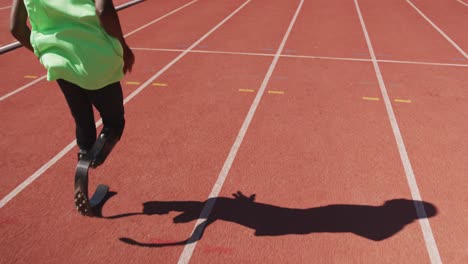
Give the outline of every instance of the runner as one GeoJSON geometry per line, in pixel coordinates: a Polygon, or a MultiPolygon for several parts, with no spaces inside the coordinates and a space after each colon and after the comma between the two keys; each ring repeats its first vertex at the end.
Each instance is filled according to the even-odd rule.
{"type": "Polygon", "coordinates": [[[123,36],[118,16],[114,6],[112,0],[76,0],[58,1],[36,0],[13,0],[10,24],[10,30],[13,36],[25,47],[35,53],[41,63],[48,71],[47,78],[50,82],[56,80],[64,95],[76,124],[76,137],[79,148],[78,159],[87,159],[94,168],[103,163],[114,146],[120,139],[125,126],[123,98],[120,82],[126,72],[130,72],[134,63],[134,56],[123,36]],[[98,138],[102,141],[91,151],[96,141],[96,130],[93,112],[93,106],[98,110],[103,120],[104,126],[98,138]],[[27,24],[28,17],[32,28],[31,30],[27,24]]]}

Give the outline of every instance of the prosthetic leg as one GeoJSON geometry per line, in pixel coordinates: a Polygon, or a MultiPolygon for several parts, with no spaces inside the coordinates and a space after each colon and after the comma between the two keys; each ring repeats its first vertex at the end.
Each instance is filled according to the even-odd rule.
{"type": "Polygon", "coordinates": [[[109,154],[120,138],[120,134],[109,128],[104,127],[89,153],[81,157],[78,162],[75,173],[75,191],[74,195],[75,201],[75,205],[79,213],[86,216],[94,216],[94,209],[100,205],[105,199],[109,191],[109,186],[100,183],[90,199],[88,195],[88,173],[90,167],[94,169],[103,164],[109,154]]]}

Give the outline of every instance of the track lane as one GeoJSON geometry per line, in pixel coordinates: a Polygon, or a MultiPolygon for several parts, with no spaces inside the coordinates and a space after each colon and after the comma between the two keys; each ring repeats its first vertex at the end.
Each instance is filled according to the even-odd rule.
{"type": "MultiPolygon", "coordinates": [[[[416,1],[406,1],[411,5],[415,7],[420,11],[433,23],[439,28],[460,48],[462,53],[468,54],[468,37],[463,29],[468,27],[468,8],[461,7],[460,4],[455,1],[442,1],[438,0],[429,2],[425,1],[416,1]]],[[[468,57],[461,54],[458,61],[467,63],[468,57]]]]}
{"type": "MultiPolygon", "coordinates": [[[[384,79],[377,60],[373,43],[368,32],[365,20],[362,15],[362,12],[359,4],[357,0],[354,0],[356,8],[362,28],[371,57],[373,66],[379,86],[378,85],[386,110],[387,114],[392,130],[400,157],[401,163],[404,169],[407,182],[413,199],[419,202],[422,198],[416,177],[412,168],[411,162],[406,149],[405,141],[399,128],[398,121],[394,113],[392,102],[388,94],[387,85],[388,85],[384,79]]],[[[427,216],[432,214],[420,203],[414,202],[414,206],[423,237],[424,239],[428,255],[431,263],[435,264],[442,263],[436,240],[435,240],[430,223],[427,216]]]]}
{"type": "MultiPolygon", "coordinates": [[[[119,16],[123,32],[126,34],[138,28],[163,15],[168,13],[177,8],[186,5],[194,0],[176,0],[170,1],[156,0],[146,0],[142,2],[128,8],[119,11],[119,16]],[[147,10],[151,10],[151,12],[146,12],[147,10]]],[[[129,1],[121,1],[121,5],[129,1]]],[[[115,2],[114,3],[115,6],[119,6],[115,2]]]]}
{"type": "MultiPolygon", "coordinates": [[[[234,241],[231,236],[228,238],[222,239],[226,237],[222,235],[228,227],[225,225],[223,225],[217,229],[218,233],[210,238],[212,240],[206,243],[212,242],[207,246],[212,249],[205,252],[205,253],[209,252],[213,253],[217,253],[217,255],[221,257],[214,262],[224,262],[228,261],[237,262],[246,262],[245,254],[235,254],[241,252],[260,252],[260,250],[251,250],[256,244],[249,243],[247,238],[243,237],[238,240],[234,241]],[[221,237],[221,241],[219,241],[221,237]]],[[[258,228],[265,228],[265,226],[270,226],[266,223],[257,223],[255,216],[251,216],[257,212],[253,211],[247,211],[243,212],[243,207],[249,207],[241,202],[237,202],[233,201],[231,196],[230,202],[224,203],[226,200],[221,199],[219,207],[214,209],[214,215],[215,219],[219,218],[228,222],[233,222],[238,223],[245,226],[253,229],[258,228]],[[231,204],[232,208],[228,206],[231,204]]],[[[398,248],[403,244],[409,245],[404,249],[409,249],[409,251],[394,258],[396,262],[413,263],[415,260],[428,259],[428,255],[426,251],[425,244],[418,225],[414,224],[412,227],[411,232],[404,234],[405,238],[403,238],[404,242],[399,241],[392,245],[390,252],[397,250],[402,253],[402,250],[398,248]],[[415,259],[409,261],[406,254],[411,254],[415,256],[415,259]],[[420,245],[417,247],[411,247],[416,244],[420,245]]],[[[405,219],[406,216],[401,218],[391,216],[395,213],[390,213],[386,223],[389,225],[388,227],[384,226],[379,226],[379,231],[375,232],[387,232],[380,229],[384,229],[394,230],[395,226],[401,224],[400,228],[405,228],[405,225],[412,222],[417,218],[413,203],[410,198],[406,181],[405,177],[401,177],[399,178],[395,178],[398,186],[397,188],[403,197],[408,197],[404,207],[397,209],[396,214],[402,214],[402,212],[406,212],[407,216],[412,219],[405,219]]],[[[371,262],[377,262],[383,258],[381,257],[392,253],[385,253],[386,246],[379,249],[372,248],[367,244],[363,243],[353,242],[347,241],[346,245],[351,244],[361,248],[360,252],[364,252],[357,256],[353,256],[347,255],[338,256],[335,250],[332,251],[326,256],[330,258],[324,261],[325,263],[332,261],[336,262],[340,262],[349,261],[349,259],[354,257],[356,260],[365,259],[371,262]],[[372,252],[372,254],[365,254],[368,252],[372,252]],[[363,249],[369,247],[372,249],[363,249]],[[377,250],[378,254],[374,254],[377,250]]],[[[269,262],[277,262],[281,263],[285,261],[284,256],[290,261],[290,257],[288,253],[290,253],[290,248],[286,248],[287,252],[283,252],[276,255],[276,250],[268,253],[268,254],[253,255],[249,255],[250,258],[257,259],[253,262],[260,261],[264,261],[267,257],[269,262]]],[[[322,256],[325,250],[321,250],[317,257],[310,253],[311,256],[303,257],[307,254],[302,251],[297,254],[302,254],[294,262],[300,262],[305,259],[320,259],[322,256]]],[[[279,215],[277,221],[287,221],[282,226],[290,224],[293,225],[301,223],[301,219],[291,220],[297,222],[291,223],[287,222],[292,215],[279,215]]],[[[344,232],[348,231],[350,222],[346,221],[343,223],[338,223],[338,226],[335,226],[338,230],[333,231],[331,230],[320,230],[327,232],[340,232],[339,230],[344,229],[344,232]]],[[[398,158],[398,155],[396,155],[397,158],[393,161],[393,165],[388,161],[390,167],[396,167],[402,170],[401,163],[398,158]]],[[[307,235],[307,230],[316,231],[321,232],[315,228],[317,227],[308,227],[306,222],[302,222],[306,225],[298,232],[305,232],[307,235]]],[[[386,190],[388,181],[384,176],[379,184],[381,184],[380,189],[386,190]],[[385,182],[385,185],[380,183],[385,182]]],[[[275,248],[279,248],[282,246],[275,246],[277,247],[271,245],[271,239],[265,244],[261,244],[259,248],[271,247],[275,248]]],[[[277,229],[275,229],[268,231],[256,229],[256,235],[262,236],[262,232],[266,232],[268,237],[268,232],[277,232],[277,229]]],[[[265,156],[269,156],[273,151],[270,149],[266,151],[261,156],[261,160],[265,160],[265,156]]],[[[382,123],[384,125],[387,118],[386,111],[381,111],[382,123]]],[[[279,157],[273,158],[266,158],[266,160],[276,161],[280,161],[285,160],[279,154],[279,157]]],[[[282,187],[282,190],[288,190],[286,182],[280,182],[276,184],[282,187]]],[[[258,133],[262,135],[267,135],[266,131],[274,131],[276,130],[268,125],[264,132],[265,133],[258,133]]],[[[310,72],[319,73],[316,75],[323,78],[323,74],[320,74],[318,70],[310,70],[306,72],[310,72]]],[[[270,171],[273,174],[282,168],[282,166],[276,167],[270,171]]],[[[386,133],[388,138],[392,138],[391,128],[386,131],[386,133]]],[[[307,143],[301,141],[301,139],[296,139],[293,142],[299,141],[298,145],[302,146],[307,143]]],[[[197,214],[186,212],[186,214],[191,215],[190,219],[197,218],[197,214]]],[[[200,257],[197,262],[202,262],[204,255],[198,251],[200,257]]],[[[261,188],[270,191],[274,187],[270,185],[266,187],[261,188]]],[[[332,242],[327,248],[336,248],[335,242],[332,242]]],[[[295,127],[304,126],[305,122],[298,122],[295,127]]],[[[264,167],[257,170],[253,169],[256,173],[265,171],[264,167]]],[[[375,74],[372,70],[372,67],[370,66],[371,71],[369,72],[369,76],[374,76],[375,79],[375,74]]],[[[347,217],[353,218],[355,217],[359,218],[360,217],[356,211],[357,213],[347,217]]],[[[298,67],[289,67],[284,67],[288,69],[293,69],[297,72],[298,67]]],[[[262,180],[258,180],[261,184],[265,184],[267,177],[262,180]]],[[[308,180],[302,180],[298,186],[302,186],[308,180]]],[[[226,197],[230,197],[229,192],[235,192],[235,189],[229,190],[226,197]]],[[[283,136],[287,137],[288,131],[294,131],[293,127],[292,129],[285,132],[283,136]]],[[[286,144],[288,148],[291,148],[291,142],[288,141],[286,144]]],[[[264,220],[268,222],[275,221],[274,219],[270,220],[266,217],[264,220]]],[[[266,213],[268,216],[268,212],[259,212],[263,217],[266,213]]],[[[288,244],[287,242],[281,241],[278,245],[288,244]]],[[[278,140],[274,140],[274,145],[278,145],[278,140]]],[[[382,131],[379,131],[378,135],[382,136],[383,135],[382,131]]],[[[246,232],[240,231],[240,227],[238,233],[244,234],[246,232]]],[[[346,104],[336,104],[335,107],[344,105],[346,104]]],[[[346,113],[354,113],[353,111],[347,110],[346,113]]],[[[294,86],[294,81],[288,81],[287,84],[293,83],[294,86]]],[[[335,74],[338,75],[343,79],[343,74],[335,74]]],[[[277,216],[273,214],[269,217],[274,218],[277,216]]],[[[339,67],[323,67],[334,69],[339,67]]],[[[393,182],[389,183],[393,186],[397,185],[393,182]]],[[[372,152],[369,156],[376,157],[372,152]]],[[[297,162],[302,165],[306,162],[302,161],[303,162],[297,162]]],[[[374,190],[374,184],[369,188],[374,190]]],[[[251,149],[257,149],[260,147],[256,146],[251,149]]],[[[284,83],[283,84],[284,87],[290,87],[284,83]]],[[[280,211],[284,212],[286,210],[276,210],[276,212],[280,211]]],[[[258,142],[259,140],[255,138],[254,142],[258,142]]],[[[388,144],[389,148],[390,147],[395,144],[388,144]]],[[[380,156],[387,158],[386,154],[380,156]]],[[[373,92],[378,94],[378,89],[373,92]]],[[[301,114],[305,110],[301,108],[301,114]]],[[[256,159],[254,156],[253,160],[259,160],[260,158],[256,159]]],[[[287,74],[282,74],[283,77],[287,76],[287,74]]],[[[361,153],[362,151],[357,150],[357,153],[361,153]]],[[[294,169],[288,168],[289,172],[294,169]]],[[[328,190],[334,187],[327,188],[323,188],[328,190]]],[[[274,109],[274,107],[270,107],[267,109],[274,109]]],[[[259,214],[258,218],[263,219],[260,215],[259,214]]],[[[323,221],[329,221],[331,220],[323,219],[323,221]]],[[[324,244],[320,243],[315,246],[322,245],[324,244]]],[[[299,166],[291,165],[294,168],[299,166]]],[[[340,155],[330,155],[336,157],[340,155]]],[[[356,251],[350,250],[348,252],[354,252],[356,251]]],[[[280,150],[279,152],[283,153],[285,152],[280,150]]],[[[330,170],[328,165],[326,169],[330,170]]],[[[254,173],[245,173],[250,175],[254,173]]],[[[250,182],[249,187],[253,185],[250,182]]],[[[291,234],[286,232],[282,234],[291,234]]],[[[301,246],[305,243],[299,243],[301,246]]],[[[338,94],[342,95],[343,91],[338,94]]],[[[318,214],[319,219],[322,217],[318,214]]],[[[403,236],[399,233],[400,238],[403,236]]],[[[279,122],[271,122],[276,124],[279,122]]],[[[324,134],[328,135],[328,131],[324,134]]],[[[356,184],[351,184],[349,185],[353,186],[356,184]]],[[[297,192],[297,187],[296,189],[292,188],[297,192]]],[[[430,213],[430,209],[426,209],[430,213]]],[[[256,166],[259,163],[255,162],[256,166]]],[[[376,138],[374,136],[369,138],[376,138]]],[[[256,192],[252,192],[248,194],[255,193],[256,192]]],[[[364,139],[368,139],[365,136],[364,139]]],[[[352,142],[350,140],[346,142],[352,142]]],[[[276,177],[277,180],[280,177],[276,177]]],[[[370,183],[366,183],[367,186],[370,183]]],[[[203,202],[202,200],[197,202],[203,202]]],[[[380,219],[375,221],[381,221],[380,219]]],[[[344,248],[343,246],[338,248],[344,248]]],[[[352,119],[348,117],[347,119],[352,119]]],[[[205,237],[206,235],[207,231],[205,233],[205,237]]],[[[354,255],[357,253],[352,253],[354,255]]],[[[297,96],[301,98],[303,97],[297,96]]]]}
{"type": "Polygon", "coordinates": [[[360,58],[370,58],[362,31],[356,30],[359,29],[359,22],[356,12],[349,12],[354,9],[353,1],[331,0],[305,1],[303,13],[299,16],[297,25],[291,33],[290,39],[285,48],[285,54],[294,55],[324,56],[337,57],[360,58]]]}
{"type": "Polygon", "coordinates": [[[278,0],[272,1],[264,0],[254,1],[241,13],[226,24],[223,30],[214,34],[197,46],[197,50],[209,50],[233,52],[252,52],[274,54],[277,49],[281,39],[284,33],[287,29],[288,24],[279,22],[290,20],[295,10],[295,6],[290,1],[278,0]],[[269,14],[267,15],[257,15],[259,14],[269,14]],[[278,25],[273,27],[272,25],[278,25]]]}
{"type": "Polygon", "coordinates": [[[395,114],[399,120],[401,132],[406,138],[408,153],[412,159],[413,167],[421,189],[422,196],[434,202],[439,206],[440,214],[430,221],[438,244],[442,260],[448,263],[465,263],[468,259],[468,240],[464,234],[468,231],[468,225],[465,221],[461,221],[468,212],[464,201],[468,201],[466,177],[465,173],[467,169],[465,159],[468,147],[463,138],[467,131],[464,121],[467,117],[465,101],[468,97],[465,87],[468,81],[466,69],[452,68],[441,68],[433,66],[399,66],[383,64],[382,70],[387,80],[395,84],[389,91],[390,96],[411,100],[411,103],[395,104],[395,114]]]}
{"type": "Polygon", "coordinates": [[[0,55],[0,74],[3,76],[0,80],[0,98],[20,87],[29,83],[46,74],[45,70],[33,53],[22,47],[15,50],[0,55]]]}
{"type": "Polygon", "coordinates": [[[199,1],[179,12],[173,15],[169,18],[159,22],[157,26],[153,26],[151,34],[146,31],[139,32],[127,38],[129,45],[137,47],[156,48],[174,48],[183,50],[187,48],[202,35],[213,26],[213,21],[221,21],[229,11],[233,11],[245,1],[235,0],[233,1],[199,1]],[[189,20],[185,20],[186,14],[194,14],[189,20]],[[202,17],[207,19],[200,19],[202,17]]]}
{"type": "MultiPolygon", "coordinates": [[[[382,72],[386,80],[394,82],[388,94],[405,99],[406,103],[396,108],[398,104],[394,103],[396,109],[403,109],[396,112],[408,148],[408,154],[411,158],[415,173],[423,197],[437,202],[440,206],[441,216],[434,218],[431,222],[440,252],[442,260],[452,263],[464,263],[468,259],[465,250],[466,238],[455,236],[467,227],[458,221],[458,212],[463,213],[464,208],[454,208],[457,201],[466,199],[463,189],[458,187],[465,182],[458,174],[464,171],[459,156],[459,152],[452,149],[461,147],[459,143],[454,143],[455,138],[463,137],[463,125],[457,127],[453,120],[464,116],[461,105],[456,102],[467,96],[460,88],[465,79],[466,69],[448,68],[440,69],[434,65],[430,66],[402,65],[398,67],[394,65],[384,64],[382,72]],[[457,100],[449,105],[442,100],[436,103],[430,95],[443,98],[451,98],[457,100]],[[447,197],[451,197],[450,203],[442,203],[442,199],[447,202],[447,197]],[[446,177],[443,182],[439,180],[442,175],[446,177]],[[426,124],[432,127],[429,129],[425,129],[426,124]],[[451,132],[444,133],[450,127],[451,132]]],[[[433,263],[438,263],[436,258],[433,263]]]]}
{"type": "Polygon", "coordinates": [[[193,255],[193,263],[203,263],[207,256],[215,263],[263,262],[274,263],[301,263],[313,261],[317,263],[357,263],[362,262],[379,263],[383,261],[403,263],[417,263],[428,259],[423,239],[417,222],[406,223],[415,213],[412,202],[407,202],[393,214],[377,210],[371,211],[357,209],[344,216],[346,208],[338,209],[328,219],[325,214],[309,212],[301,214],[288,209],[304,209],[330,205],[364,205],[381,206],[385,201],[402,198],[411,199],[382,101],[376,102],[361,100],[362,96],[378,94],[372,66],[368,63],[357,62],[307,61],[285,58],[280,61],[275,75],[287,78],[274,81],[268,86],[268,90],[284,90],[284,95],[266,94],[259,108],[220,196],[233,198],[231,194],[241,190],[246,195],[256,194],[258,202],[268,204],[264,210],[252,211],[241,202],[219,202],[219,207],[215,206],[213,217],[220,217],[217,221],[208,227],[199,243],[200,250],[193,255]],[[350,233],[353,222],[360,223],[369,219],[376,219],[365,225],[371,229],[358,235],[350,233]],[[372,240],[381,232],[390,234],[388,239],[377,242],[372,240]],[[387,220],[377,219],[381,214],[387,215],[387,220]],[[330,228],[326,227],[329,222],[333,223],[330,228]],[[303,236],[293,232],[304,232],[303,236]],[[398,232],[398,225],[404,229],[398,232]],[[376,229],[371,228],[376,223],[376,229]]]}
{"type": "Polygon", "coordinates": [[[359,2],[364,20],[368,22],[367,28],[374,47],[377,59],[413,60],[416,61],[454,63],[461,56],[459,52],[431,26],[413,9],[404,1],[395,0],[387,1],[381,1],[363,0],[359,2]]]}

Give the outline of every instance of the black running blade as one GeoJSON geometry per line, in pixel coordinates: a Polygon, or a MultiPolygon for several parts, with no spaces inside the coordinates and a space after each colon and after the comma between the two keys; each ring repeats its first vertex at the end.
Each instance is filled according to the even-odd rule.
{"type": "Polygon", "coordinates": [[[103,184],[99,184],[97,187],[96,191],[94,193],[89,202],[91,207],[93,207],[93,208],[101,204],[105,199],[109,191],[109,187],[108,186],[103,184]]]}

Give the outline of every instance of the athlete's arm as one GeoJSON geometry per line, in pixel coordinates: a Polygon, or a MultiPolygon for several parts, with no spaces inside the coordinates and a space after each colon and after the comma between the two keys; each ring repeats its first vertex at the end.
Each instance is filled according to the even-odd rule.
{"type": "Polygon", "coordinates": [[[112,0],[95,0],[96,13],[100,20],[101,25],[108,34],[118,39],[123,47],[124,53],[124,67],[123,69],[124,73],[131,71],[134,61],[134,57],[133,53],[127,44],[123,35],[119,19],[112,0]]]}
{"type": "Polygon", "coordinates": [[[30,39],[31,31],[27,24],[27,19],[28,15],[26,9],[24,5],[23,0],[13,0],[10,18],[10,31],[13,36],[25,47],[31,51],[33,51],[32,44],[31,46],[30,39]]]}

